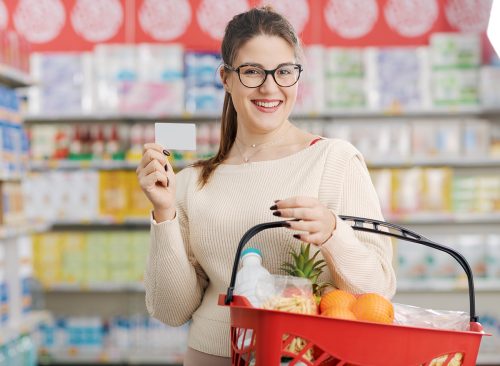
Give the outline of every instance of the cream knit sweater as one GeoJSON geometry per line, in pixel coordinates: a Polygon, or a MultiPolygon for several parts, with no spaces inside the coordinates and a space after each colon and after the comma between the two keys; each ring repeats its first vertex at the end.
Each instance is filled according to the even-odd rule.
{"type": "MultiPolygon", "coordinates": [[[[275,200],[296,196],[315,196],[336,214],[340,214],[382,219],[379,203],[362,156],[353,146],[343,140],[323,140],[305,149],[281,159],[237,165],[221,165],[215,171],[208,184],[201,191],[197,187],[198,169],[187,168],[177,174],[177,214],[175,219],[158,224],[153,221],[151,227],[151,245],[145,277],[146,303],[150,315],[172,326],[178,326],[192,319],[189,335],[189,346],[199,351],[220,356],[230,357],[230,333],[228,308],[217,305],[219,294],[225,293],[229,284],[236,248],[243,234],[255,224],[283,219],[273,216],[270,208],[275,200]]],[[[332,280],[336,287],[356,293],[377,292],[390,298],[394,295],[396,283],[392,263],[392,245],[387,237],[368,233],[354,232],[348,224],[337,217],[337,227],[332,236],[320,249],[328,264],[329,271],[323,272],[323,277],[332,280]]],[[[288,261],[290,249],[299,247],[300,243],[288,228],[265,230],[252,239],[248,245],[260,249],[263,254],[263,265],[272,273],[280,273],[279,268],[284,260],[288,261]]]]}

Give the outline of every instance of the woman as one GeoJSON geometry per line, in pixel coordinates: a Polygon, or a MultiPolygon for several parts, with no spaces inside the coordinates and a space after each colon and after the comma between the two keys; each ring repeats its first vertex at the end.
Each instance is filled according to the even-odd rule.
{"type": "Polygon", "coordinates": [[[227,290],[237,244],[247,229],[259,223],[286,218],[297,218],[287,228],[266,231],[259,236],[259,243],[251,243],[262,250],[264,258],[263,265],[273,273],[280,273],[279,268],[289,257],[290,250],[297,247],[301,241],[314,244],[328,263],[328,270],[322,274],[337,287],[354,293],[377,292],[390,298],[395,292],[395,278],[392,266],[392,248],[389,240],[373,234],[356,233],[336,215],[351,215],[382,219],[378,199],[361,155],[353,146],[344,141],[323,139],[298,129],[288,120],[296,99],[298,82],[302,69],[299,63],[300,50],[299,41],[290,23],[269,8],[263,7],[235,16],[227,26],[221,49],[224,64],[220,72],[226,92],[222,116],[220,148],[215,157],[199,162],[175,175],[162,147],[155,144],[145,144],[143,157],[137,171],[141,187],[153,205],[153,220],[151,228],[151,245],[145,280],[147,307],[151,315],[172,326],[178,326],[192,319],[185,365],[230,365],[229,313],[227,308],[217,306],[217,296],[227,290]]]}

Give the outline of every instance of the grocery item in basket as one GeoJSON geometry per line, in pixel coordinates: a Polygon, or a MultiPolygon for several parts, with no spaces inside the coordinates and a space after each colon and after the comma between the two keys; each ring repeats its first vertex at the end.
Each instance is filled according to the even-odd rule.
{"type": "Polygon", "coordinates": [[[426,309],[410,305],[394,303],[395,315],[394,323],[400,325],[422,327],[453,330],[462,331],[468,331],[470,324],[469,314],[459,311],[440,310],[426,309]]]}
{"type": "MultiPolygon", "coordinates": [[[[295,313],[317,315],[317,309],[316,300],[314,296],[311,281],[305,278],[290,276],[272,275],[272,282],[268,283],[259,282],[257,288],[257,296],[261,295],[262,303],[262,308],[271,310],[275,310],[295,313]],[[273,295],[266,298],[262,294],[268,294],[271,286],[273,289],[273,295]],[[263,288],[266,292],[261,292],[263,288]]],[[[293,337],[288,334],[283,334],[283,342],[289,342],[286,350],[295,354],[299,353],[307,344],[305,340],[299,337],[293,337]]],[[[304,356],[310,362],[313,358],[313,350],[309,349],[304,356]]]]}
{"type": "Polygon", "coordinates": [[[364,293],[366,294],[359,295],[356,300],[351,309],[357,320],[388,324],[392,324],[394,319],[394,308],[392,303],[384,297],[376,293],[364,293]]]}
{"type": "Polygon", "coordinates": [[[337,308],[345,308],[350,310],[352,306],[356,301],[356,296],[346,291],[344,291],[339,289],[335,289],[322,295],[320,303],[320,313],[324,313],[327,310],[334,307],[337,308]]]}
{"type": "Polygon", "coordinates": [[[310,258],[310,250],[311,244],[303,244],[302,242],[300,249],[296,251],[292,250],[290,253],[293,259],[292,261],[283,263],[281,269],[288,274],[295,277],[305,278],[311,281],[312,285],[312,289],[318,304],[321,297],[321,293],[324,288],[328,286],[334,286],[329,282],[323,282],[319,281],[319,277],[323,271],[323,269],[326,265],[325,260],[321,259],[317,260],[316,258],[319,253],[318,249],[310,258]]]}
{"type": "MultiPolygon", "coordinates": [[[[245,296],[254,307],[261,307],[261,300],[256,296],[257,284],[261,279],[263,284],[266,284],[270,281],[271,275],[267,269],[262,266],[262,254],[257,248],[247,248],[241,253],[242,268],[237,272],[234,293],[237,295],[245,296]]],[[[261,296],[267,297],[267,294],[271,295],[268,286],[261,286],[261,296]]]]}

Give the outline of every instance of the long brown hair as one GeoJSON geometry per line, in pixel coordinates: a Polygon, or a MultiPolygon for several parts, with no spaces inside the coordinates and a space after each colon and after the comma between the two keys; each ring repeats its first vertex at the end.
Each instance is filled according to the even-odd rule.
{"type": "MultiPolygon", "coordinates": [[[[285,18],[268,6],[258,8],[254,8],[246,12],[236,15],[232,19],[227,25],[221,47],[221,53],[223,64],[232,65],[239,49],[248,41],[254,37],[260,35],[276,36],[280,37],[290,44],[295,50],[296,57],[300,57],[301,50],[299,40],[292,25],[285,18]]],[[[226,158],[235,140],[237,132],[237,112],[234,107],[230,93],[226,91],[224,99],[221,121],[221,136],[219,148],[217,154],[213,157],[209,159],[196,162],[193,166],[202,168],[199,178],[200,188],[207,184],[213,172],[226,158]]]]}

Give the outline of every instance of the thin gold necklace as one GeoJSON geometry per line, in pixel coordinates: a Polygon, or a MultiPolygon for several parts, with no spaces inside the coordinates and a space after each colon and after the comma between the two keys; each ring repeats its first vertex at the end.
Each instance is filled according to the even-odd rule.
{"type": "Polygon", "coordinates": [[[236,147],[244,163],[248,163],[253,156],[260,152],[263,148],[275,145],[282,141],[287,134],[287,133],[291,126],[291,123],[278,139],[272,141],[266,142],[259,144],[257,144],[245,145],[237,136],[234,144],[236,147]],[[245,146],[248,147],[256,149],[249,155],[244,155],[238,143],[240,143],[245,146]]]}

